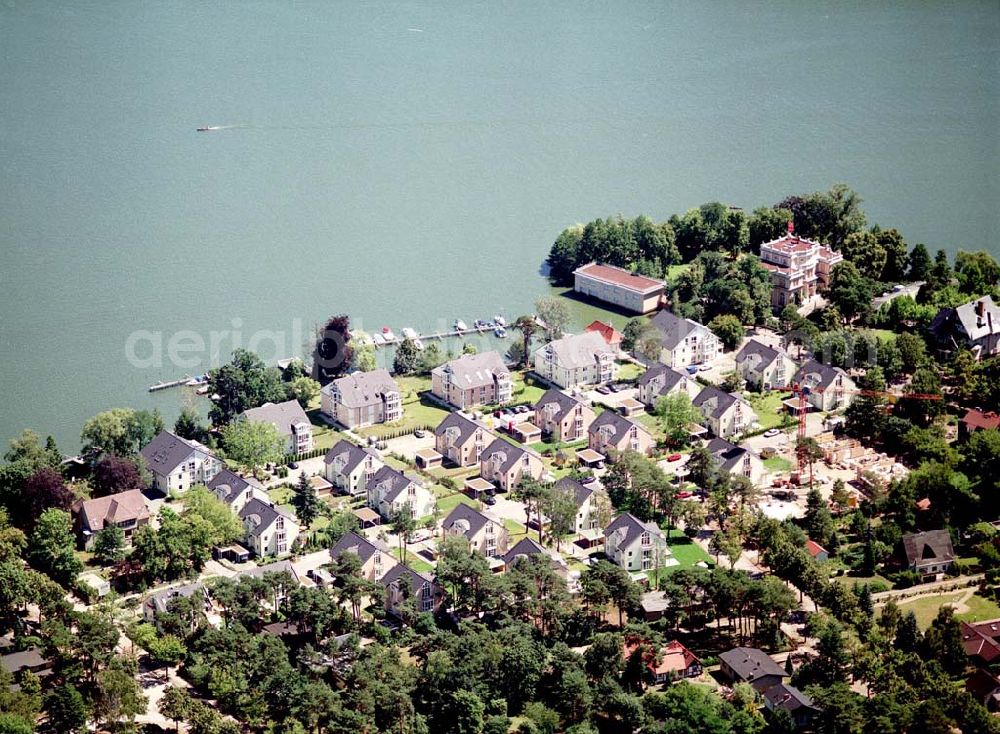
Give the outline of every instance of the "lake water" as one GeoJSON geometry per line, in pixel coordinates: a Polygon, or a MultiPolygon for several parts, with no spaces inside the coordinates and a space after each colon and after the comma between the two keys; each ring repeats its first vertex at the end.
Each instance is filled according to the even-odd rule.
{"type": "Polygon", "coordinates": [[[171,335],[190,329],[227,357],[236,330],[244,341],[267,330],[284,336],[284,345],[257,344],[271,358],[297,350],[315,323],[333,313],[348,311],[365,329],[448,326],[455,320],[524,312],[548,288],[538,269],[553,238],[568,224],[618,212],[663,218],[713,198],[749,208],[845,181],[862,193],[871,221],[899,227],[909,241],[947,248],[997,248],[999,232],[1000,8],[997,3],[495,2],[437,3],[26,1],[0,2],[0,321],[0,442],[27,427],[55,435],[65,450],[74,450],[83,420],[114,406],[159,406],[172,421],[183,391],[146,394],[148,384],[201,370],[210,360],[203,350],[187,366],[130,364],[125,347],[136,332],[161,333],[164,350],[171,335]],[[197,133],[206,124],[228,129],[197,133]]]}

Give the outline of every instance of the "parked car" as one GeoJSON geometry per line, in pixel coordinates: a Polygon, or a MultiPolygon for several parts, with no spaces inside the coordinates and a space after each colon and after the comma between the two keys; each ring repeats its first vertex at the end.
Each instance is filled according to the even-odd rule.
{"type": "Polygon", "coordinates": [[[611,392],[609,388],[610,387],[604,386],[606,385],[602,385],[598,387],[597,387],[596,391],[601,394],[603,395],[607,395],[611,392]]]}
{"type": "Polygon", "coordinates": [[[413,432],[414,437],[418,438],[422,438],[426,436],[426,432],[422,429],[415,429],[413,432]]]}
{"type": "Polygon", "coordinates": [[[616,393],[620,390],[619,386],[613,383],[609,383],[607,386],[608,390],[612,393],[616,393]]]}
{"type": "Polygon", "coordinates": [[[766,438],[770,438],[778,435],[782,432],[777,428],[773,428],[764,432],[763,436],[766,438]]]}
{"type": "Polygon", "coordinates": [[[496,504],[496,497],[491,494],[486,494],[483,500],[484,504],[489,505],[487,506],[492,506],[496,504]]]}
{"type": "Polygon", "coordinates": [[[694,365],[691,365],[686,368],[687,372],[692,375],[696,374],[698,370],[698,367],[694,365]]]}
{"type": "Polygon", "coordinates": [[[675,453],[668,456],[667,459],[668,462],[674,462],[678,461],[682,459],[682,455],[679,453],[675,453]]]}
{"type": "Polygon", "coordinates": [[[680,491],[675,494],[676,499],[687,499],[695,495],[694,493],[689,491],[680,491]]]}
{"type": "Polygon", "coordinates": [[[298,463],[293,461],[288,464],[288,468],[292,469],[296,469],[300,468],[298,463]]]}
{"type": "Polygon", "coordinates": [[[521,405],[516,408],[517,412],[522,414],[530,412],[530,410],[529,406],[525,405],[521,405]]]}
{"type": "Polygon", "coordinates": [[[711,370],[711,366],[707,364],[702,364],[698,367],[698,371],[705,372],[711,370]]]}

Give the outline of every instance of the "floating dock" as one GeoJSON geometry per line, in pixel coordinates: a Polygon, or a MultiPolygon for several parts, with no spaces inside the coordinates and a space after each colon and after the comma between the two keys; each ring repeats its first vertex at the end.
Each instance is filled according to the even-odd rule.
{"type": "Polygon", "coordinates": [[[193,378],[189,375],[186,375],[179,379],[167,381],[163,381],[150,386],[149,385],[148,392],[155,392],[171,388],[183,386],[187,385],[193,378]]]}

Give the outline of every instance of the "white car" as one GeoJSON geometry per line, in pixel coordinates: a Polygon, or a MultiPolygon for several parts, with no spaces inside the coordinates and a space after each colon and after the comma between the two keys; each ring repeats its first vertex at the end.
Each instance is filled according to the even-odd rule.
{"type": "Polygon", "coordinates": [[[706,372],[712,369],[711,365],[707,364],[702,364],[698,367],[698,371],[705,372],[706,372]]]}
{"type": "Polygon", "coordinates": [[[770,438],[778,435],[782,432],[777,428],[773,428],[764,432],[763,435],[766,438],[770,438]]]}

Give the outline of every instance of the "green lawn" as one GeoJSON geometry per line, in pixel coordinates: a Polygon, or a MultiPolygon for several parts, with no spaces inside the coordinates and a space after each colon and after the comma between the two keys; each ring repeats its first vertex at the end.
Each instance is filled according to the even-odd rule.
{"type": "Polygon", "coordinates": [[[623,381],[627,381],[636,379],[645,372],[645,368],[633,362],[618,362],[617,379],[623,381]]]}
{"type": "Polygon", "coordinates": [[[437,503],[439,514],[443,519],[459,504],[466,504],[479,510],[479,503],[472,499],[462,492],[455,492],[445,495],[439,495],[437,503]]]}
{"type": "Polygon", "coordinates": [[[658,416],[643,412],[633,417],[637,422],[649,430],[655,438],[662,439],[664,435],[658,416]]]}
{"type": "Polygon", "coordinates": [[[789,395],[778,391],[772,391],[764,394],[753,393],[748,395],[748,400],[756,413],[761,427],[766,429],[783,426],[785,415],[782,400],[789,395]]]}
{"type": "Polygon", "coordinates": [[[512,544],[517,541],[513,541],[513,536],[524,535],[526,531],[526,527],[520,523],[508,518],[504,518],[504,525],[512,537],[512,544]]]}
{"type": "MultiPolygon", "coordinates": [[[[911,601],[899,601],[899,608],[904,614],[913,611],[921,628],[927,628],[933,620],[942,604],[959,602],[964,595],[964,591],[957,591],[915,599],[911,601]]],[[[1000,607],[994,602],[974,594],[965,602],[968,607],[967,611],[956,614],[957,618],[964,621],[979,621],[1000,617],[1000,607]]]]}
{"type": "Polygon", "coordinates": [[[868,330],[881,340],[886,341],[895,341],[896,333],[890,330],[886,329],[866,329],[868,330]]]}
{"type": "Polygon", "coordinates": [[[672,554],[680,565],[670,566],[665,570],[669,571],[690,568],[699,562],[704,562],[710,565],[714,565],[714,561],[699,545],[676,530],[672,530],[668,542],[672,554]]]}
{"type": "Polygon", "coordinates": [[[312,430],[315,448],[320,449],[330,449],[336,442],[345,437],[343,433],[333,428],[321,418],[319,410],[310,410],[307,414],[313,427],[312,430]]]}
{"type": "Polygon", "coordinates": [[[792,468],[792,462],[782,457],[774,456],[773,457],[763,460],[763,465],[770,471],[776,473],[790,471],[792,468]]]}
{"type": "Polygon", "coordinates": [[[683,273],[690,269],[691,263],[685,264],[668,265],[665,281],[669,284],[676,280],[683,273]]]}
{"type": "MultiPolygon", "coordinates": [[[[407,549],[404,563],[416,572],[421,573],[433,571],[434,567],[420,556],[407,549]]],[[[400,551],[397,544],[393,549],[393,556],[398,560],[403,560],[400,556],[400,551]]]]}

